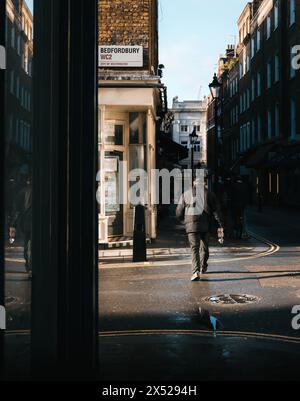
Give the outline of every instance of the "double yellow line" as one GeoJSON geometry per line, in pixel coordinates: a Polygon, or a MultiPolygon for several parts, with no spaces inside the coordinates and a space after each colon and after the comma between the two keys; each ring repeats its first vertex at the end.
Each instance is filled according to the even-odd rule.
{"type": "MultiPolygon", "coordinates": [[[[98,334],[100,339],[103,338],[139,337],[154,336],[190,336],[207,337],[209,338],[214,337],[233,338],[238,338],[257,339],[267,341],[274,341],[287,343],[300,344],[300,338],[298,337],[278,335],[279,334],[272,334],[252,332],[228,331],[217,331],[217,332],[206,330],[175,330],[162,329],[158,330],[137,330],[119,331],[115,331],[99,332],[98,334]]],[[[5,335],[10,337],[13,336],[30,336],[30,330],[13,330],[11,331],[6,331],[5,335]]]]}
{"type": "MultiPolygon", "coordinates": [[[[280,251],[280,246],[254,233],[249,231],[248,234],[253,238],[269,247],[267,250],[248,256],[239,257],[223,259],[211,259],[209,263],[215,264],[234,263],[242,261],[253,260],[261,258],[268,257],[280,251]]],[[[172,265],[179,266],[184,266],[190,263],[188,260],[175,260],[161,261],[157,261],[141,263],[128,263],[124,262],[118,264],[114,264],[100,265],[100,270],[111,269],[125,268],[148,267],[164,267],[172,265]]]]}
{"type": "Polygon", "coordinates": [[[229,337],[265,340],[266,341],[278,341],[287,343],[300,344],[300,338],[296,337],[288,336],[284,336],[275,334],[271,334],[251,332],[227,331],[217,331],[217,332],[206,330],[134,330],[130,331],[123,331],[99,332],[99,338],[131,337],[159,336],[186,336],[215,337],[229,337]]]}

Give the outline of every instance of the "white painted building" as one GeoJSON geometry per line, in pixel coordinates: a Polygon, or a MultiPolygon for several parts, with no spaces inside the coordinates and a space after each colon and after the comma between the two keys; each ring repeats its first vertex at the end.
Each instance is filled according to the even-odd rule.
{"type": "Polygon", "coordinates": [[[173,141],[182,145],[189,149],[189,158],[180,162],[183,168],[191,168],[191,149],[189,136],[193,131],[194,127],[196,127],[196,131],[199,138],[195,147],[194,162],[196,167],[200,163],[206,166],[207,164],[207,128],[206,130],[208,100],[206,97],[202,100],[184,101],[180,102],[177,96],[173,100],[172,111],[174,115],[174,119],[173,123],[172,132],[173,141]]]}

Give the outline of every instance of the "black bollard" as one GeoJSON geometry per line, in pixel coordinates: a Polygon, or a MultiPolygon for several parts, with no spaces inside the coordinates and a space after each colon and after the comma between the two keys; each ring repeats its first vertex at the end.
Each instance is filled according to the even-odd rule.
{"type": "Polygon", "coordinates": [[[134,233],[133,242],[133,263],[140,262],[147,262],[146,239],[146,235],[145,212],[145,207],[141,205],[137,205],[135,209],[134,233]]]}

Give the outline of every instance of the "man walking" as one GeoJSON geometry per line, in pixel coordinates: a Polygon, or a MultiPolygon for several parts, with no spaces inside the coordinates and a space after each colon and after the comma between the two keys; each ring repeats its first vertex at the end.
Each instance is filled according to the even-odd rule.
{"type": "Polygon", "coordinates": [[[219,225],[219,234],[223,236],[224,234],[223,224],[220,207],[218,200],[214,193],[209,192],[203,180],[197,179],[194,183],[193,188],[182,195],[177,208],[176,215],[180,221],[184,221],[192,253],[192,276],[191,281],[196,281],[200,280],[202,274],[206,273],[208,268],[209,252],[209,243],[212,215],[219,225]]]}

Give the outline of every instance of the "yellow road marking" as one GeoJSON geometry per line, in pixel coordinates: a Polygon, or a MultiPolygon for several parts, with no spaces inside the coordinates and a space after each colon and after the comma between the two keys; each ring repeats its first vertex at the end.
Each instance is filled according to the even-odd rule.
{"type": "MultiPolygon", "coordinates": [[[[234,263],[242,261],[253,260],[261,258],[268,257],[280,251],[280,246],[270,241],[251,232],[248,234],[253,238],[269,246],[269,249],[265,251],[257,253],[254,255],[249,256],[232,258],[224,259],[211,259],[210,263],[214,264],[227,263],[234,263]]],[[[177,266],[184,266],[190,263],[188,260],[179,261],[175,260],[170,260],[166,261],[159,261],[147,262],[147,264],[143,263],[126,263],[114,264],[100,265],[100,270],[111,269],[117,269],[127,267],[125,268],[142,267],[146,265],[152,267],[162,267],[169,266],[173,264],[177,266]]]]}
{"type": "Polygon", "coordinates": [[[135,330],[131,331],[122,331],[100,332],[98,337],[103,338],[141,336],[148,336],[155,335],[153,336],[170,335],[195,336],[211,336],[216,335],[220,337],[243,337],[260,339],[265,340],[279,341],[300,344],[300,338],[289,336],[285,336],[274,334],[267,334],[252,332],[225,331],[219,331],[215,332],[206,330],[135,330]]]}
{"type": "MultiPolygon", "coordinates": [[[[182,330],[162,329],[160,330],[139,330],[119,331],[115,331],[99,332],[98,334],[100,338],[128,337],[147,336],[166,336],[170,335],[191,336],[214,336],[215,334],[219,337],[238,337],[259,339],[263,340],[280,341],[284,342],[300,344],[300,337],[285,336],[277,334],[272,334],[252,332],[228,331],[219,331],[215,332],[207,330],[182,330]]],[[[13,330],[11,331],[6,331],[5,334],[7,336],[28,336],[32,333],[30,330],[13,330]]]]}

